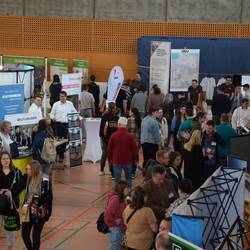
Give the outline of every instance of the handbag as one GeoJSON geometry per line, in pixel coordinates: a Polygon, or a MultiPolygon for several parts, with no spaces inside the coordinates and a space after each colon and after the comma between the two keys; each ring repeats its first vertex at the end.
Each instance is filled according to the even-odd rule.
{"type": "Polygon", "coordinates": [[[12,158],[16,158],[19,157],[19,153],[17,143],[15,142],[11,142],[13,143],[9,144],[10,148],[10,153],[12,158]]]}
{"type": "Polygon", "coordinates": [[[106,224],[104,220],[104,212],[102,212],[99,216],[96,223],[97,224],[97,228],[98,232],[105,234],[109,233],[109,228],[106,224]]]}
{"type": "Polygon", "coordinates": [[[21,221],[22,223],[29,222],[30,222],[30,214],[29,205],[26,203],[24,203],[21,208],[20,211],[21,217],[21,221]]]}
{"type": "Polygon", "coordinates": [[[19,231],[20,229],[20,219],[18,211],[15,209],[11,210],[4,216],[4,229],[7,231],[19,231]]]}
{"type": "Polygon", "coordinates": [[[6,215],[4,217],[4,229],[7,231],[19,231],[20,229],[20,219],[19,214],[16,207],[15,202],[13,200],[11,192],[9,192],[10,194],[10,198],[9,196],[10,202],[10,209],[6,215]]]}

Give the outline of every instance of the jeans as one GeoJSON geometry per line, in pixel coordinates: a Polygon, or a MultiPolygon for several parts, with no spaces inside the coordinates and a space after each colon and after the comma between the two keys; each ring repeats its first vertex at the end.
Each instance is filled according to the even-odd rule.
{"type": "Polygon", "coordinates": [[[110,230],[109,239],[109,250],[120,250],[121,248],[121,244],[123,239],[124,233],[124,229],[120,227],[110,227],[109,230],[110,230]]]}
{"type": "MultiPolygon", "coordinates": [[[[55,125],[55,135],[60,138],[64,138],[67,139],[68,137],[68,125],[69,124],[65,123],[56,122],[55,125]]],[[[56,149],[60,159],[64,159],[64,153],[66,149],[66,143],[63,144],[58,146],[56,149]]]]}
{"type": "Polygon", "coordinates": [[[45,223],[45,221],[40,221],[37,223],[28,222],[22,223],[22,237],[27,250],[39,250],[40,248],[40,243],[41,233],[45,223]],[[32,228],[33,228],[32,236],[32,240],[31,242],[30,236],[32,228]]]}
{"type": "MultiPolygon", "coordinates": [[[[105,166],[106,164],[107,154],[107,150],[108,142],[104,140],[102,140],[101,144],[102,154],[100,162],[100,171],[104,171],[105,166]]],[[[113,175],[113,166],[111,165],[110,164],[109,169],[110,171],[113,178],[114,173],[113,175]]]]}
{"type": "Polygon", "coordinates": [[[144,159],[143,164],[143,168],[144,168],[146,164],[149,159],[154,159],[155,161],[156,157],[156,153],[159,149],[159,146],[157,144],[147,143],[143,143],[142,145],[143,157],[144,159]]]}
{"type": "Polygon", "coordinates": [[[121,174],[122,170],[123,169],[125,173],[125,177],[128,184],[131,190],[132,184],[132,164],[127,164],[129,165],[123,164],[114,164],[113,167],[114,175],[116,183],[117,182],[119,182],[121,178],[121,174]]]}
{"type": "MultiPolygon", "coordinates": [[[[13,247],[14,245],[15,235],[15,231],[7,231],[7,246],[9,247],[13,247]]],[[[4,220],[4,215],[0,215],[0,232],[3,228],[4,220]]]]}

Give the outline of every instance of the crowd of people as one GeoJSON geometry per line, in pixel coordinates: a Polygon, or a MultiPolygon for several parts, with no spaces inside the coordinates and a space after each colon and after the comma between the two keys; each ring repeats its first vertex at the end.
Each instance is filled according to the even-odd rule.
{"type": "MultiPolygon", "coordinates": [[[[176,207],[186,200],[193,191],[197,190],[219,165],[225,164],[227,155],[230,154],[230,138],[238,133],[248,132],[250,128],[249,85],[245,84],[241,93],[241,87],[233,85],[229,77],[225,77],[225,81],[217,87],[212,95],[205,91],[195,78],[192,82],[187,93],[165,94],[155,83],[148,92],[139,72],[133,81],[126,80],[120,90],[115,103],[108,103],[107,108],[105,104],[106,92],[101,103],[99,86],[95,82],[95,75],[90,76],[91,82],[83,87],[77,106],[67,99],[67,93],[62,88],[59,78],[56,74],[50,87],[50,124],[43,116],[41,108],[41,97],[36,95],[29,111],[39,116],[39,124],[33,129],[32,152],[33,160],[27,165],[26,173],[22,174],[12,163],[12,151],[14,140],[11,135],[11,123],[2,120],[0,135],[1,146],[0,165],[0,225],[2,229],[7,214],[22,207],[22,237],[27,250],[39,249],[41,232],[52,211],[52,187],[50,179],[53,164],[42,156],[45,140],[52,137],[68,138],[68,114],[79,112],[83,118],[94,117],[101,117],[99,134],[102,151],[100,163],[100,178],[105,175],[105,167],[108,166],[111,177],[115,183],[114,190],[108,195],[108,204],[104,212],[104,221],[109,228],[109,250],[125,249],[144,250],[156,249],[161,250],[169,249],[168,233],[171,229],[171,217],[176,207]],[[133,185],[133,178],[142,176],[143,184],[139,186],[133,185]],[[19,195],[24,189],[26,194],[23,203],[19,205],[19,195]],[[141,166],[140,155],[144,156],[141,166]],[[122,171],[125,175],[125,180],[122,180],[122,171]],[[11,205],[9,200],[13,201],[11,205]]],[[[64,168],[64,161],[66,144],[64,143],[57,147],[56,167],[64,168]]],[[[8,250],[13,249],[15,234],[11,229],[7,234],[8,250]]]]}
{"type": "Polygon", "coordinates": [[[187,93],[181,93],[175,97],[171,94],[164,95],[158,85],[153,85],[148,96],[142,83],[139,89],[131,88],[128,95],[128,82],[126,84],[126,93],[122,88],[118,96],[124,100],[117,103],[110,103],[101,120],[100,132],[103,154],[101,165],[100,176],[105,175],[104,167],[107,158],[112,178],[115,180],[115,187],[108,199],[108,204],[104,214],[104,221],[110,229],[109,238],[109,250],[122,249],[121,246],[131,250],[170,249],[168,234],[171,230],[171,218],[175,208],[188,199],[189,195],[200,187],[213,173],[219,166],[226,165],[226,159],[230,152],[230,138],[242,132],[247,133],[250,126],[249,88],[248,84],[243,85],[244,93],[238,90],[243,86],[234,86],[231,81],[231,77],[225,77],[225,82],[214,89],[213,97],[210,101],[197,80],[193,80],[187,93]],[[142,170],[143,186],[134,186],[132,180],[137,172],[142,170]],[[138,166],[138,158],[141,149],[143,157],[142,167],[138,166]],[[123,168],[126,181],[121,180],[121,172],[123,168]]]}

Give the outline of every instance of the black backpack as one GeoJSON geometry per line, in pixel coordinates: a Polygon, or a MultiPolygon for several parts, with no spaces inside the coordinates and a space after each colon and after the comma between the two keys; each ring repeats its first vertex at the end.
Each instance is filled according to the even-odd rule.
{"type": "Polygon", "coordinates": [[[110,233],[109,228],[104,221],[104,212],[102,212],[98,218],[97,223],[96,221],[97,227],[98,232],[105,234],[109,233],[109,231],[110,233]]]}

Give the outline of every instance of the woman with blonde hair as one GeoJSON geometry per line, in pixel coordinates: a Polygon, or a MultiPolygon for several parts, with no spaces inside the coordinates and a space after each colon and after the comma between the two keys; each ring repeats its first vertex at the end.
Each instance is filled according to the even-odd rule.
{"type": "Polygon", "coordinates": [[[204,158],[202,150],[201,142],[202,140],[201,136],[201,132],[198,130],[194,130],[188,142],[184,144],[184,177],[189,179],[192,181],[193,187],[193,191],[194,191],[199,188],[202,184],[203,168],[204,162],[204,158]]]}
{"type": "Polygon", "coordinates": [[[41,233],[43,229],[45,222],[49,220],[52,210],[52,191],[51,184],[47,178],[43,177],[43,174],[41,170],[41,167],[38,161],[32,160],[27,166],[26,170],[27,172],[24,176],[23,187],[27,186],[26,187],[26,191],[24,203],[23,208],[25,207],[27,208],[26,220],[22,224],[22,237],[25,245],[28,250],[40,250],[40,243],[41,233]],[[32,241],[30,237],[32,228],[32,241]]]}

